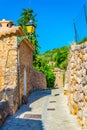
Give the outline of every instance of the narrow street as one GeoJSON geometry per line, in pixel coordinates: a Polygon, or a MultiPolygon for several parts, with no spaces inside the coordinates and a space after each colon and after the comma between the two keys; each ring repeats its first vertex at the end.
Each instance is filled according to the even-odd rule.
{"type": "Polygon", "coordinates": [[[0,130],[82,130],[77,124],[75,116],[71,115],[69,109],[67,105],[67,97],[63,95],[63,89],[55,89],[51,90],[43,90],[34,92],[28,97],[29,103],[27,105],[23,105],[16,113],[14,116],[8,117],[8,118],[1,129],[0,130]]]}

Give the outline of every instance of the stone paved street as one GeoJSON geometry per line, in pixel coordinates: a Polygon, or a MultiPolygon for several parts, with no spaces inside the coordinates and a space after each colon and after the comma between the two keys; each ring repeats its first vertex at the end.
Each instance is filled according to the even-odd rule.
{"type": "Polygon", "coordinates": [[[1,129],[0,130],[83,130],[77,125],[76,121],[76,117],[71,115],[69,111],[69,109],[67,105],[67,97],[63,95],[63,89],[55,89],[51,90],[44,90],[33,92],[29,97],[29,103],[27,105],[23,105],[16,113],[14,116],[8,117],[8,118],[1,129]]]}

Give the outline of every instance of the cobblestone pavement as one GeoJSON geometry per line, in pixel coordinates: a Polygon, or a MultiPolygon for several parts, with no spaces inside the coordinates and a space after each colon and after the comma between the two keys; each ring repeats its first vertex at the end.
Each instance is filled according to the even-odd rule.
{"type": "Polygon", "coordinates": [[[28,97],[29,103],[27,105],[23,105],[16,113],[14,116],[12,116],[8,117],[2,128],[0,130],[82,130],[78,125],[77,126],[76,117],[71,115],[69,111],[69,109],[67,105],[67,97],[63,95],[63,89],[55,89],[51,90],[43,90],[34,92],[28,97]]]}

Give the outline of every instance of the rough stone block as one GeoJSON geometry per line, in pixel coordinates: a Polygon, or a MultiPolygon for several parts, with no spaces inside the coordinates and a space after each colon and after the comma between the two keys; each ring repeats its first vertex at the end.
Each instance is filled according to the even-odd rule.
{"type": "Polygon", "coordinates": [[[7,101],[2,100],[1,102],[0,100],[0,128],[6,119],[9,113],[9,106],[7,101]]]}

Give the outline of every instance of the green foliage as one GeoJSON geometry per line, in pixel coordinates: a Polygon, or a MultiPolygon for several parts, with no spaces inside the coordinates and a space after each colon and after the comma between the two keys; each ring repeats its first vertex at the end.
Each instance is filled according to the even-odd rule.
{"type": "Polygon", "coordinates": [[[55,77],[55,76],[51,70],[49,69],[50,70],[46,72],[47,85],[48,88],[53,88],[54,87],[55,77]]]}
{"type": "Polygon", "coordinates": [[[68,56],[70,47],[66,46],[65,46],[61,48],[60,48],[57,53],[56,62],[57,60],[57,66],[61,69],[66,69],[68,60],[68,56]]]}
{"type": "Polygon", "coordinates": [[[46,62],[55,61],[56,55],[57,55],[57,51],[58,49],[56,47],[55,49],[46,51],[43,55],[42,54],[43,59],[44,57],[46,62]]]}
{"type": "Polygon", "coordinates": [[[56,49],[46,51],[44,54],[40,54],[39,57],[40,57],[45,60],[45,61],[47,64],[51,61],[56,62],[56,65],[53,67],[59,67],[61,69],[66,69],[68,60],[68,56],[70,48],[70,46],[66,46],[59,48],[54,48],[56,49]]]}
{"type": "Polygon", "coordinates": [[[87,37],[85,37],[77,44],[83,44],[81,43],[87,42],[87,37]]]}
{"type": "MultiPolygon", "coordinates": [[[[58,67],[62,69],[66,69],[68,60],[68,56],[70,48],[69,46],[65,46],[61,48],[54,48],[56,49],[46,51],[44,54],[39,54],[37,59],[36,62],[35,69],[36,69],[43,72],[46,76],[47,83],[47,87],[50,88],[52,88],[54,86],[55,76],[53,72],[53,69],[56,67],[58,67]],[[56,65],[54,66],[48,66],[48,65],[50,61],[56,62],[56,65]]],[[[63,82],[65,79],[65,77],[63,77],[63,82]]]]}
{"type": "Polygon", "coordinates": [[[36,14],[35,16],[33,9],[29,9],[23,8],[22,11],[21,15],[20,16],[20,17],[17,22],[18,22],[18,25],[22,26],[23,30],[27,33],[26,26],[25,26],[29,21],[31,19],[35,22],[36,22],[35,18],[36,14]]]}
{"type": "Polygon", "coordinates": [[[53,88],[54,86],[55,76],[53,72],[51,67],[46,64],[45,60],[41,58],[37,58],[36,66],[34,66],[35,69],[40,71],[44,73],[46,75],[47,87],[49,88],[53,88]]]}

